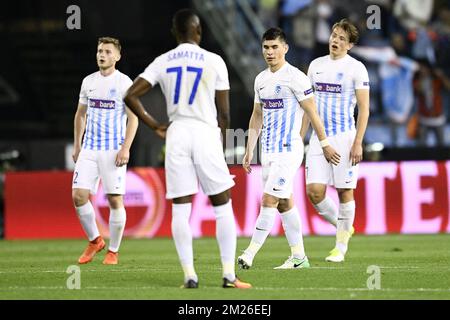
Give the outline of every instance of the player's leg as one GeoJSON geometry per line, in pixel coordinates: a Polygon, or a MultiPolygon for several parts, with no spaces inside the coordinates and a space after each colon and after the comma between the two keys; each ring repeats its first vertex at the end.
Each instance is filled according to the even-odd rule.
{"type": "Polygon", "coordinates": [[[331,262],[342,262],[347,252],[349,239],[350,239],[354,231],[353,224],[355,216],[355,203],[353,193],[353,189],[356,188],[358,176],[358,165],[352,166],[350,159],[350,151],[354,138],[355,132],[348,132],[335,137],[334,142],[337,150],[341,155],[341,159],[339,164],[333,168],[333,175],[334,185],[338,192],[340,202],[337,222],[336,245],[325,260],[331,262]]]}
{"type": "Polygon", "coordinates": [[[126,210],[123,201],[123,195],[125,194],[126,178],[126,171],[127,167],[125,165],[118,167],[115,163],[118,150],[110,150],[108,151],[99,151],[99,172],[102,180],[104,192],[107,194],[110,210],[109,221],[109,234],[110,238],[108,251],[103,261],[103,264],[114,265],[118,263],[119,256],[118,253],[124,232],[126,221],[126,210]]]}
{"type": "Polygon", "coordinates": [[[192,208],[192,195],[191,195],[174,198],[172,202],[172,216],[171,229],[172,235],[178,255],[184,274],[184,288],[198,288],[198,277],[194,268],[193,249],[193,238],[191,229],[189,223],[189,219],[192,208]]]}
{"type": "Polygon", "coordinates": [[[243,269],[249,269],[253,265],[253,261],[256,255],[263,245],[272,229],[275,219],[275,217],[278,212],[277,208],[279,201],[278,197],[265,193],[264,192],[263,196],[259,214],[256,221],[255,226],[249,246],[244,250],[243,254],[238,257],[238,265],[243,269]]]}
{"type": "Polygon", "coordinates": [[[353,189],[341,189],[337,189],[339,196],[340,202],[339,209],[339,213],[337,225],[336,242],[335,248],[332,250],[326,260],[330,262],[343,262],[348,249],[348,244],[354,230],[353,228],[353,224],[355,216],[355,202],[353,196],[353,189]]]}
{"type": "Polygon", "coordinates": [[[123,196],[118,194],[109,194],[107,195],[110,208],[109,223],[109,232],[110,238],[108,251],[104,259],[103,264],[112,265],[118,264],[119,258],[119,254],[118,254],[124,231],[126,223],[126,211],[123,202],[123,196]]]}
{"type": "Polygon", "coordinates": [[[308,197],[310,201],[318,213],[327,221],[331,224],[336,227],[337,223],[338,209],[335,203],[330,197],[326,195],[326,191],[327,185],[323,184],[315,183],[311,183],[306,185],[306,189],[308,197]]]}
{"type": "Polygon", "coordinates": [[[292,193],[293,195],[294,178],[301,163],[302,157],[297,155],[303,153],[301,152],[290,154],[285,154],[274,163],[273,170],[275,179],[269,177],[269,181],[273,181],[268,186],[272,185],[272,190],[277,190],[276,193],[279,198],[279,202],[277,208],[281,215],[282,225],[291,250],[291,254],[287,260],[280,266],[275,269],[293,269],[309,267],[309,263],[304,250],[302,231],[302,227],[298,210],[293,200],[292,193]]]}
{"type": "Polygon", "coordinates": [[[311,266],[306,255],[303,242],[302,225],[298,210],[292,197],[288,199],[280,199],[278,209],[281,215],[282,225],[291,250],[291,254],[287,260],[280,266],[273,269],[292,269],[307,268],[311,266]]]}
{"type": "Polygon", "coordinates": [[[97,156],[95,152],[84,150],[81,151],[75,167],[72,185],[72,195],[73,203],[83,229],[87,236],[89,241],[89,244],[79,258],[78,261],[81,264],[87,263],[91,261],[97,252],[101,251],[105,247],[105,243],[100,234],[96,222],[95,211],[89,199],[89,195],[96,192],[98,184],[98,175],[97,156]]]}
{"type": "Polygon", "coordinates": [[[337,221],[338,210],[336,205],[332,199],[326,195],[326,189],[327,185],[330,181],[331,171],[330,164],[328,163],[323,155],[322,149],[318,143],[317,139],[311,139],[310,148],[306,157],[305,173],[306,179],[306,190],[308,198],[318,213],[327,221],[336,227],[337,221]]]}
{"type": "Polygon", "coordinates": [[[198,277],[194,268],[193,249],[193,239],[191,229],[189,223],[192,207],[192,195],[198,192],[198,182],[193,162],[191,158],[192,148],[192,137],[190,129],[181,123],[174,121],[167,130],[166,143],[165,166],[166,184],[167,191],[166,196],[167,199],[173,199],[172,204],[172,218],[171,227],[172,235],[180,262],[184,273],[184,288],[198,288],[198,277]]]}
{"type": "Polygon", "coordinates": [[[235,274],[235,260],[237,236],[236,227],[230,194],[230,190],[235,184],[225,161],[222,146],[220,142],[220,130],[217,128],[212,129],[207,126],[196,132],[194,155],[194,162],[197,175],[202,189],[206,195],[208,195],[213,206],[216,219],[216,237],[219,247],[222,266],[223,288],[251,288],[250,284],[240,281],[235,274]]]}
{"type": "Polygon", "coordinates": [[[282,189],[277,187],[276,164],[275,166],[276,158],[274,154],[272,162],[267,155],[262,154],[261,162],[262,166],[262,174],[264,190],[260,211],[256,221],[255,226],[249,246],[244,250],[243,254],[238,257],[238,265],[243,269],[247,269],[252,266],[254,258],[264,243],[270,232],[273,226],[276,216],[278,212],[277,207],[279,202],[279,198],[271,193],[278,192],[282,189]],[[272,190],[274,187],[277,191],[272,190]]]}
{"type": "Polygon", "coordinates": [[[244,289],[252,287],[251,285],[242,281],[236,277],[235,268],[236,238],[237,240],[236,224],[230,196],[230,191],[229,189],[218,194],[209,196],[211,202],[213,206],[216,219],[216,236],[219,247],[222,265],[223,287],[226,288],[240,288],[244,289]]]}

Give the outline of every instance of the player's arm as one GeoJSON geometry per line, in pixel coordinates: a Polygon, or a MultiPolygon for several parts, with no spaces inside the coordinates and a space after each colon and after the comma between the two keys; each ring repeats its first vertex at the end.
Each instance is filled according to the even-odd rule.
{"type": "Polygon", "coordinates": [[[136,115],[126,106],[127,119],[127,123],[124,141],[116,157],[116,166],[121,166],[127,164],[129,160],[130,154],[130,149],[136,133],[138,126],[139,121],[136,115]]]}
{"type": "Polygon", "coordinates": [[[356,165],[358,163],[362,161],[363,155],[362,144],[365,132],[367,127],[369,116],[369,89],[356,89],[355,91],[358,109],[358,113],[356,129],[356,135],[350,153],[350,158],[352,162],[352,165],[356,165]]]}
{"type": "Polygon", "coordinates": [[[301,107],[302,107],[309,118],[310,122],[318,137],[323,150],[324,155],[327,160],[328,161],[335,165],[339,164],[340,159],[340,155],[332,148],[327,139],[323,125],[321,120],[316,110],[317,110],[315,102],[314,97],[310,97],[300,102],[301,107]]]}
{"type": "Polygon", "coordinates": [[[304,141],[305,138],[310,126],[310,121],[308,116],[303,116],[301,128],[300,133],[300,135],[303,141],[304,141]]]}
{"type": "Polygon", "coordinates": [[[141,102],[140,97],[147,93],[152,87],[150,83],[144,79],[139,76],[134,82],[127,92],[124,98],[125,103],[131,111],[149,127],[154,130],[155,130],[156,134],[162,138],[165,138],[165,134],[167,126],[162,125],[147,112],[141,102]]]}
{"type": "Polygon", "coordinates": [[[245,155],[243,161],[243,167],[247,173],[251,173],[251,169],[250,164],[252,160],[253,156],[253,152],[255,147],[257,143],[258,138],[261,132],[262,126],[263,117],[261,105],[260,103],[254,103],[253,111],[250,119],[249,126],[248,142],[247,143],[245,155]]]}
{"type": "Polygon", "coordinates": [[[218,115],[218,123],[221,130],[223,142],[223,145],[225,148],[226,144],[226,131],[229,127],[230,117],[229,92],[229,90],[216,90],[215,93],[216,99],[216,103],[218,115]]]}
{"type": "Polygon", "coordinates": [[[79,154],[81,150],[81,147],[83,135],[86,127],[86,123],[87,105],[86,105],[79,103],[75,114],[74,121],[74,147],[72,156],[75,163],[77,161],[79,154]]]}

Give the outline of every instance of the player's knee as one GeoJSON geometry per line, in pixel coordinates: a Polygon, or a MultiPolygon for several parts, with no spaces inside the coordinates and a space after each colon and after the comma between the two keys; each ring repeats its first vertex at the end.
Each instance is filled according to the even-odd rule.
{"type": "Polygon", "coordinates": [[[280,199],[278,205],[277,210],[281,213],[288,211],[293,207],[293,201],[292,203],[291,199],[280,199]]]}
{"type": "Polygon", "coordinates": [[[353,194],[353,189],[337,189],[338,194],[340,203],[344,203],[355,200],[354,199],[353,194]]]}
{"type": "Polygon", "coordinates": [[[73,203],[75,207],[79,207],[82,206],[88,202],[89,198],[89,193],[83,192],[79,190],[75,189],[73,190],[72,191],[72,197],[73,203]]]}
{"type": "Polygon", "coordinates": [[[108,195],[108,200],[109,204],[112,209],[118,209],[122,207],[123,207],[123,197],[120,195],[108,195]]]}
{"type": "Polygon", "coordinates": [[[264,207],[268,207],[277,208],[279,204],[279,201],[280,199],[274,196],[265,193],[263,194],[262,205],[264,207]]]}
{"type": "Polygon", "coordinates": [[[209,197],[213,206],[218,206],[223,205],[229,202],[230,198],[230,190],[228,189],[216,195],[213,195],[209,196],[209,197]]]}
{"type": "Polygon", "coordinates": [[[307,185],[307,195],[310,200],[313,204],[317,204],[321,202],[325,197],[325,192],[319,188],[312,187],[308,187],[307,185]]]}

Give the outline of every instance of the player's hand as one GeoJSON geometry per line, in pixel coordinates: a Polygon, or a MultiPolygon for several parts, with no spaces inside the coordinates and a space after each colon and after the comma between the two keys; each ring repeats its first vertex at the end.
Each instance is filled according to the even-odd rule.
{"type": "Polygon", "coordinates": [[[253,157],[253,153],[247,152],[246,152],[243,159],[242,165],[247,174],[250,174],[252,171],[252,169],[250,165],[251,162],[253,157]]]}
{"type": "Polygon", "coordinates": [[[169,126],[169,124],[161,124],[163,125],[159,125],[158,128],[155,129],[155,132],[159,138],[164,139],[166,138],[166,133],[169,126]]]}
{"type": "Polygon", "coordinates": [[[130,155],[129,148],[122,146],[122,147],[119,151],[116,157],[115,164],[118,167],[128,164],[129,159],[130,155]]]}
{"type": "Polygon", "coordinates": [[[323,148],[323,153],[327,161],[330,162],[335,165],[338,165],[340,161],[340,156],[336,151],[334,148],[329,145],[323,148]]]}
{"type": "Polygon", "coordinates": [[[350,160],[353,167],[355,165],[362,161],[363,157],[363,152],[362,145],[358,143],[354,143],[356,144],[353,144],[351,149],[350,152],[350,160]]]}
{"type": "Polygon", "coordinates": [[[74,162],[76,163],[78,159],[81,149],[80,147],[74,147],[72,157],[74,162]]]}

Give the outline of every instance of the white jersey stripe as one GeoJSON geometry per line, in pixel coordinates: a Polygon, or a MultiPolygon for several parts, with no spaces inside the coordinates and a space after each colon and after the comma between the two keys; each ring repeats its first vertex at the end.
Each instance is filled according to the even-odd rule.
{"type": "Polygon", "coordinates": [[[283,111],[281,124],[282,122],[281,131],[282,129],[281,133],[282,133],[280,138],[278,148],[278,152],[282,152],[283,144],[286,144],[287,137],[286,132],[287,111],[287,109],[286,107],[283,111]]]}

